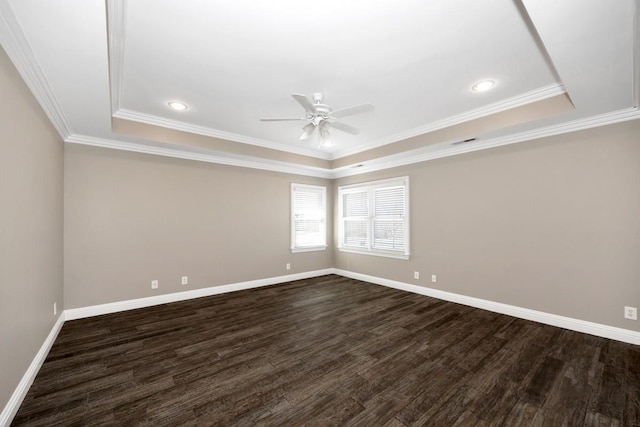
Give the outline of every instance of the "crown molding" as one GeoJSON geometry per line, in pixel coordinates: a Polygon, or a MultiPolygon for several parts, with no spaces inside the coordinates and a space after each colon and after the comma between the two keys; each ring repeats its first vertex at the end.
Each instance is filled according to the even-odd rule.
{"type": "Polygon", "coordinates": [[[277,172],[332,179],[363,174],[472,152],[578,131],[636,119],[640,119],[640,110],[636,108],[629,108],[573,121],[506,136],[459,145],[451,145],[452,141],[440,143],[375,160],[361,167],[355,168],[351,165],[333,170],[240,156],[232,157],[227,154],[195,152],[177,149],[152,146],[138,143],[119,141],[74,134],[66,138],[65,142],[169,157],[277,172]]]}
{"type": "Polygon", "coordinates": [[[495,103],[490,104],[474,109],[406,131],[384,138],[372,143],[362,144],[358,146],[336,152],[332,156],[332,160],[338,159],[344,157],[403,140],[435,131],[494,114],[540,101],[566,93],[566,89],[562,83],[555,83],[505,99],[495,103]]]}
{"type": "Polygon", "coordinates": [[[332,179],[357,175],[442,158],[533,140],[617,123],[631,120],[640,119],[640,110],[636,108],[628,108],[559,124],[496,138],[458,145],[452,145],[452,141],[436,144],[420,149],[408,151],[400,154],[374,160],[369,164],[364,163],[364,166],[356,168],[352,165],[333,170],[332,179]]]}
{"type": "Polygon", "coordinates": [[[324,178],[331,179],[332,175],[329,169],[298,165],[296,164],[238,156],[234,157],[209,153],[194,152],[190,151],[159,147],[130,142],[119,141],[74,134],[66,138],[64,142],[140,153],[156,155],[204,162],[276,172],[324,178]]]}
{"type": "Polygon", "coordinates": [[[413,137],[473,120],[547,99],[567,92],[562,83],[555,83],[513,97],[456,115],[382,139],[376,142],[364,144],[348,149],[339,151],[332,154],[326,153],[319,153],[315,151],[267,141],[205,127],[172,120],[123,109],[119,109],[114,113],[114,117],[150,124],[177,130],[244,143],[330,160],[334,160],[413,137]]]}
{"type": "Polygon", "coordinates": [[[113,114],[119,109],[122,90],[122,81],[124,70],[124,66],[123,62],[125,51],[126,7],[123,0],[107,0],[106,5],[107,12],[108,40],[109,75],[110,87],[111,113],[113,114]]]}
{"type": "Polygon", "coordinates": [[[64,139],[72,134],[71,126],[54,93],[19,24],[11,7],[7,1],[0,1],[0,43],[30,90],[59,134],[64,139]]]}
{"type": "MultiPolygon", "coordinates": [[[[281,151],[282,151],[329,160],[333,160],[434,131],[466,122],[511,109],[523,106],[566,93],[564,85],[560,83],[555,83],[510,98],[456,115],[373,142],[365,144],[330,154],[298,147],[281,144],[202,126],[196,125],[120,108],[113,113],[114,117],[191,133],[243,143],[281,151]]],[[[120,90],[113,81],[111,91],[120,90]]],[[[119,94],[111,94],[113,103],[115,98],[119,101],[119,94]]],[[[113,63],[119,63],[121,68],[121,60],[114,60],[113,63]]],[[[111,73],[122,72],[122,70],[118,70],[111,73]]],[[[117,81],[119,85],[120,77],[117,81]]]]}
{"type": "Polygon", "coordinates": [[[327,153],[310,150],[300,147],[293,147],[288,145],[276,143],[260,139],[223,131],[211,128],[168,119],[160,117],[124,109],[120,109],[113,114],[114,117],[162,127],[180,131],[238,142],[266,148],[328,160],[332,157],[327,153]]]}

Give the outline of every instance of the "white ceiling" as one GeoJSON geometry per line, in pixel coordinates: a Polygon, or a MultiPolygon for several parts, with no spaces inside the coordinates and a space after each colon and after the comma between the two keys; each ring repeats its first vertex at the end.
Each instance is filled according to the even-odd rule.
{"type": "MultiPolygon", "coordinates": [[[[567,91],[575,110],[483,133],[473,150],[638,117],[639,56],[638,0],[454,0],[339,1],[303,2],[293,0],[243,1],[95,0],[67,0],[60,2],[37,0],[0,0],[0,42],[66,141],[228,163],[275,169],[297,168],[296,164],[221,149],[213,144],[210,149],[114,133],[112,129],[112,117],[228,140],[235,143],[269,148],[326,159],[336,159],[547,98],[567,91]],[[260,122],[260,117],[304,117],[304,110],[290,95],[297,92],[310,96],[320,91],[334,110],[371,102],[376,110],[340,120],[361,130],[357,136],[332,129],[333,148],[319,147],[316,139],[298,140],[304,122],[260,122]],[[487,77],[498,82],[492,91],[473,93],[470,85],[487,77]],[[190,106],[186,112],[176,112],[166,106],[169,100],[181,100],[190,106]]],[[[369,162],[372,168],[469,151],[445,141],[369,162]]],[[[313,170],[312,174],[335,176],[330,166],[313,170]]]]}

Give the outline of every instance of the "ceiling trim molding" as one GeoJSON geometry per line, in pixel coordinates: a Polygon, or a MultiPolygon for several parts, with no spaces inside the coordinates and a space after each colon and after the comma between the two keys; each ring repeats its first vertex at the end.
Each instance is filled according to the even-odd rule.
{"type": "Polygon", "coordinates": [[[347,149],[332,154],[326,153],[321,153],[300,147],[294,147],[209,128],[124,109],[118,109],[113,115],[114,117],[191,133],[243,143],[298,154],[329,160],[333,160],[427,133],[511,109],[523,106],[566,93],[564,85],[560,83],[555,83],[516,96],[431,123],[427,125],[394,135],[376,142],[347,149]]]}
{"type": "Polygon", "coordinates": [[[110,86],[111,113],[113,114],[120,108],[120,104],[122,89],[122,82],[124,70],[125,40],[126,18],[126,7],[123,0],[107,0],[106,4],[107,8],[108,42],[108,50],[110,86]]]}
{"type": "Polygon", "coordinates": [[[153,146],[129,142],[118,141],[93,137],[84,135],[73,134],[66,138],[64,142],[119,150],[147,154],[226,165],[240,167],[292,174],[332,179],[332,174],[329,169],[305,166],[282,162],[261,160],[257,160],[250,158],[237,158],[214,154],[193,152],[153,146]]]}
{"type": "Polygon", "coordinates": [[[11,7],[7,1],[0,1],[0,42],[28,87],[63,140],[72,134],[71,126],[45,75],[41,66],[37,60],[30,45],[19,24],[11,7]]]}
{"type": "Polygon", "coordinates": [[[548,137],[631,120],[640,119],[640,109],[634,108],[628,108],[587,118],[497,138],[471,143],[467,145],[451,145],[452,141],[440,143],[375,160],[361,167],[356,168],[352,165],[332,170],[321,168],[302,166],[283,162],[260,160],[253,158],[237,158],[208,153],[202,153],[159,147],[74,134],[65,139],[65,142],[176,158],[277,172],[332,179],[363,174],[422,162],[447,157],[548,137]],[[443,146],[450,146],[446,149],[442,149],[443,146]]]}
{"type": "Polygon", "coordinates": [[[376,142],[364,144],[354,147],[336,152],[332,155],[332,160],[337,159],[403,140],[435,131],[494,114],[540,101],[566,93],[566,89],[563,83],[555,83],[530,91],[490,104],[433,122],[426,125],[393,135],[387,138],[384,138],[376,142]]]}
{"type": "Polygon", "coordinates": [[[406,152],[399,156],[395,155],[374,160],[369,166],[365,162],[363,166],[356,168],[352,165],[333,170],[332,178],[338,178],[357,175],[442,158],[518,143],[526,142],[532,140],[618,123],[631,120],[640,119],[640,110],[636,108],[629,108],[560,124],[487,140],[481,140],[473,143],[458,145],[450,145],[454,141],[431,145],[425,148],[432,151],[425,152],[424,148],[406,152]],[[438,149],[447,145],[451,147],[447,149],[438,149]]]}
{"type": "Polygon", "coordinates": [[[151,115],[124,109],[120,109],[113,114],[114,117],[162,127],[185,132],[233,141],[291,153],[329,160],[331,156],[327,153],[318,152],[299,147],[292,147],[287,145],[275,143],[259,139],[228,132],[222,131],[207,127],[195,125],[151,115]]]}

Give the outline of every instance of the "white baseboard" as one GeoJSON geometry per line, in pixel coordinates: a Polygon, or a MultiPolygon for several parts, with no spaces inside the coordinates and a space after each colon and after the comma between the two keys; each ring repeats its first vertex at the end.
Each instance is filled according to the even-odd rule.
{"type": "Polygon", "coordinates": [[[580,332],[633,344],[640,345],[640,332],[605,325],[529,309],[458,294],[402,282],[367,275],[334,268],[333,273],[343,276],[389,287],[436,298],[494,312],[580,332]]]}
{"type": "Polygon", "coordinates": [[[13,419],[25,397],[36,376],[45,360],[55,340],[65,321],[65,315],[63,311],[59,316],[41,347],[29,366],[9,400],[0,414],[0,427],[8,427],[13,419]]]}
{"type": "Polygon", "coordinates": [[[141,308],[162,304],[186,300],[220,294],[242,290],[266,286],[330,274],[334,272],[333,268],[326,269],[248,281],[231,284],[203,288],[180,292],[103,304],[65,310],[65,320],[73,320],[141,308]]]}

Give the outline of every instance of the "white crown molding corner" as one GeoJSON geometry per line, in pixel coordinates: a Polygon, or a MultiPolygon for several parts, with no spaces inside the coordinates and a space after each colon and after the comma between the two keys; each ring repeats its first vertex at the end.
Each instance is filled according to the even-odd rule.
{"type": "Polygon", "coordinates": [[[292,174],[330,179],[332,175],[329,169],[299,165],[285,162],[269,161],[262,159],[226,157],[220,154],[208,154],[168,148],[158,147],[136,143],[119,141],[75,134],[65,139],[65,142],[119,150],[190,160],[240,167],[292,174]]]}
{"type": "Polygon", "coordinates": [[[640,332],[605,325],[529,309],[482,299],[397,281],[339,269],[335,269],[335,274],[354,279],[427,296],[515,317],[592,335],[624,342],[640,346],[640,332]]]}
{"type": "Polygon", "coordinates": [[[11,7],[7,1],[0,1],[0,43],[8,54],[19,73],[41,106],[63,140],[72,133],[71,126],[44,73],[27,40],[11,7]]]}
{"type": "Polygon", "coordinates": [[[333,179],[351,176],[438,159],[512,144],[525,142],[533,140],[603,126],[631,120],[640,119],[640,108],[628,108],[621,110],[615,111],[559,124],[492,139],[482,140],[467,144],[453,145],[449,142],[441,143],[424,148],[405,152],[400,154],[377,159],[369,165],[365,161],[363,167],[355,168],[351,165],[333,170],[333,179]]]}
{"type": "Polygon", "coordinates": [[[63,311],[58,317],[51,330],[17,386],[11,396],[9,400],[0,414],[0,426],[4,427],[8,427],[15,416],[29,389],[35,379],[38,372],[45,360],[66,319],[63,311]]]}
{"type": "Polygon", "coordinates": [[[110,90],[111,108],[111,113],[114,114],[120,107],[123,74],[124,70],[124,66],[123,62],[125,53],[126,7],[124,0],[107,0],[106,4],[107,12],[108,43],[109,59],[110,90]]]}
{"type": "Polygon", "coordinates": [[[332,274],[333,268],[318,270],[274,277],[203,288],[186,291],[130,300],[116,302],[65,310],[65,320],[72,320],[124,311],[197,298],[244,290],[256,288],[332,274]]]}
{"type": "Polygon", "coordinates": [[[124,109],[119,109],[112,115],[114,117],[162,127],[175,130],[242,143],[271,149],[281,151],[329,160],[332,158],[329,153],[315,151],[299,147],[276,143],[260,139],[223,131],[211,128],[173,120],[124,109]]]}
{"type": "Polygon", "coordinates": [[[331,159],[334,160],[413,137],[425,134],[497,113],[547,99],[567,92],[562,83],[554,83],[528,92],[474,109],[406,131],[384,138],[372,143],[363,144],[358,146],[343,150],[334,153],[331,159]]]}

